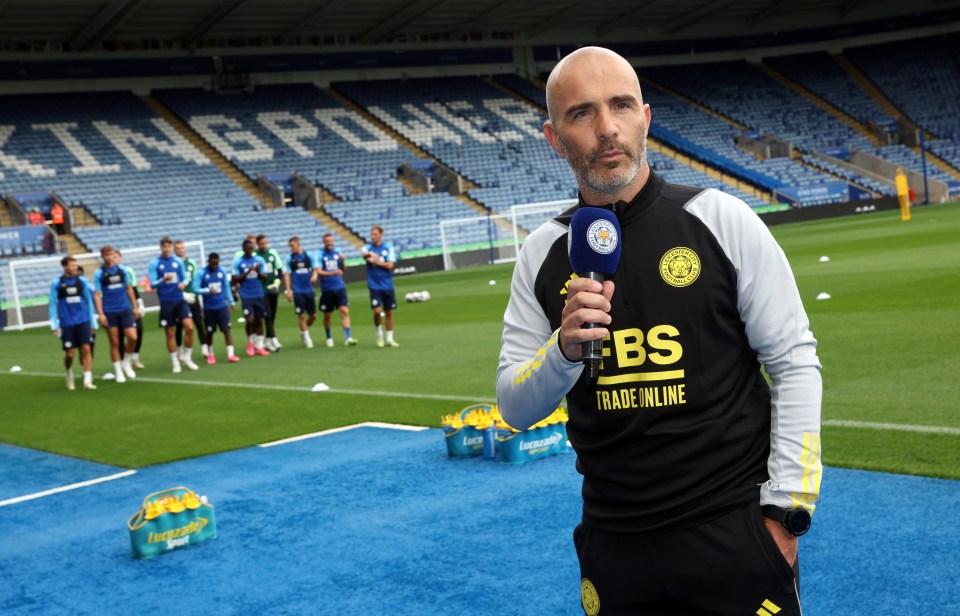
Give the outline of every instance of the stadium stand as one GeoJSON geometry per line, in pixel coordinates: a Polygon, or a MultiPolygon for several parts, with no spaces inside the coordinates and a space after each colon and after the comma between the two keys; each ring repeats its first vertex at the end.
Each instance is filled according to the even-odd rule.
{"type": "Polygon", "coordinates": [[[545,107],[545,91],[543,87],[536,84],[515,74],[492,75],[492,80],[498,84],[518,94],[530,102],[539,107],[545,107]]]}
{"type": "MultiPolygon", "coordinates": [[[[566,163],[551,149],[542,136],[542,125],[546,118],[540,111],[523,102],[509,96],[480,78],[437,78],[432,79],[380,82],[358,82],[335,84],[336,88],[437,158],[478,185],[469,191],[470,196],[495,212],[506,212],[512,205],[576,198],[575,180],[566,163]],[[444,125],[436,122],[437,116],[448,121],[444,125]]],[[[668,180],[722,189],[737,195],[755,207],[765,205],[763,200],[661,155],[651,154],[650,159],[668,180]]],[[[542,107],[544,100],[543,89],[514,75],[498,75],[493,79],[542,107]]]]}
{"type": "MultiPolygon", "coordinates": [[[[905,169],[910,169],[915,171],[922,172],[923,164],[921,156],[903,144],[899,145],[879,147],[872,150],[870,152],[905,169]]],[[[940,180],[946,182],[951,182],[954,178],[939,168],[928,164],[927,167],[927,173],[931,178],[940,180]]]]}
{"type": "Polygon", "coordinates": [[[927,144],[932,151],[956,168],[960,169],[960,105],[960,68],[957,63],[956,40],[944,37],[935,37],[847,49],[844,54],[877,85],[909,119],[936,137],[927,144]]]}
{"type": "Polygon", "coordinates": [[[0,96],[0,115],[3,119],[3,155],[12,159],[0,181],[0,191],[55,191],[73,206],[82,205],[105,223],[128,223],[148,232],[160,227],[180,208],[194,209],[198,204],[254,208],[257,204],[214,168],[197,150],[150,111],[143,102],[129,92],[58,95],[0,96]]]}
{"type": "Polygon", "coordinates": [[[655,112],[650,125],[652,135],[696,157],[706,159],[714,158],[713,162],[724,163],[727,169],[771,191],[791,185],[820,184],[833,179],[786,158],[760,160],[736,144],[736,138],[744,131],[735,125],[717,117],[650,83],[645,81],[643,87],[645,102],[650,103],[655,112]]]}
{"type": "MultiPolygon", "coordinates": [[[[517,204],[576,198],[575,180],[569,168],[542,137],[544,93],[541,86],[511,73],[490,78],[456,77],[335,82],[332,95],[312,84],[262,85],[248,93],[224,95],[197,88],[155,90],[153,95],[255,183],[262,175],[288,187],[293,174],[326,190],[333,198],[322,209],[355,236],[337,242],[348,258],[359,257],[356,246],[374,224],[382,224],[400,252],[435,251],[440,247],[439,221],[477,216],[478,209],[447,193],[415,194],[397,179],[402,164],[432,164],[417,158],[421,151],[466,179],[470,200],[497,214],[517,204]],[[410,140],[416,148],[410,150],[369,116],[410,140]],[[341,96],[360,107],[359,111],[341,102],[341,96]]],[[[205,242],[206,249],[232,254],[240,238],[250,232],[268,232],[276,242],[298,233],[307,246],[319,246],[322,234],[331,230],[299,207],[266,210],[130,91],[89,94],[0,96],[0,195],[18,191],[55,191],[68,205],[86,208],[104,224],[76,229],[77,237],[92,250],[105,243],[127,246],[150,244],[163,234],[205,242]]],[[[915,171],[923,166],[915,152],[904,146],[877,147],[841,121],[793,93],[746,61],[642,69],[645,100],[654,106],[651,138],[765,191],[853,184],[879,194],[892,194],[891,188],[813,155],[819,151],[859,149],[915,171]],[[744,133],[771,135],[790,142],[803,154],[801,160],[783,157],[761,160],[736,144],[744,133]],[[682,97],[686,96],[717,113],[711,114],[682,97]]],[[[769,59],[770,65],[862,123],[885,118],[882,111],[825,52],[769,59]]],[[[893,58],[912,67],[932,62],[911,43],[881,45],[884,53],[853,51],[865,71],[887,76],[882,86],[899,105],[905,89],[914,94],[917,82],[887,75],[893,58]]],[[[652,148],[649,164],[670,181],[724,190],[759,208],[768,204],[764,200],[652,148]]],[[[950,138],[959,133],[956,119],[945,113],[928,113],[934,99],[907,96],[909,112],[942,138],[930,145],[949,161],[960,151],[950,138]]],[[[922,74],[950,89],[960,84],[960,73],[954,65],[922,74]]],[[[799,206],[848,200],[845,192],[797,197],[799,206]]],[[[945,41],[933,54],[934,62],[953,56],[945,41]]],[[[949,174],[928,166],[929,177],[951,182],[949,174]]]]}
{"type": "MultiPolygon", "coordinates": [[[[768,191],[772,191],[791,185],[817,185],[834,182],[839,178],[853,182],[877,193],[888,194],[892,190],[872,180],[852,173],[848,169],[806,161],[807,165],[786,158],[759,160],[752,154],[737,146],[736,139],[743,131],[733,124],[707,112],[645,80],[643,86],[645,102],[651,103],[656,111],[651,128],[651,135],[666,144],[768,191]]],[[[702,174],[672,177],[673,163],[665,161],[666,169],[657,169],[672,181],[713,187],[735,194],[753,207],[766,206],[763,200],[702,174]]],[[[544,96],[543,90],[514,74],[494,77],[494,79],[532,101],[542,104],[544,96]]],[[[842,196],[823,201],[816,199],[804,199],[802,205],[812,205],[840,200],[842,196]]]]}
{"type": "MultiPolygon", "coordinates": [[[[853,118],[866,127],[886,126],[892,137],[896,141],[896,119],[888,116],[875,100],[866,93],[834,59],[825,52],[769,58],[765,62],[853,118]]],[[[923,163],[916,153],[902,145],[883,145],[866,150],[867,152],[910,170],[923,174],[923,163]]],[[[839,173],[882,194],[892,194],[892,190],[886,187],[881,190],[870,179],[852,177],[839,173]]],[[[927,171],[930,177],[947,182],[955,180],[937,167],[930,166],[927,171]]],[[[940,142],[934,141],[930,147],[936,152],[939,148],[940,142]]],[[[935,57],[927,61],[936,61],[935,57]]]]}
{"type": "Polygon", "coordinates": [[[847,168],[818,157],[808,154],[803,154],[803,161],[808,165],[820,169],[825,172],[851,182],[857,183],[878,194],[886,196],[896,196],[896,190],[892,187],[856,173],[847,168]]]}
{"type": "Polygon", "coordinates": [[[336,82],[333,87],[450,168],[478,186],[468,194],[493,211],[502,211],[518,203],[575,198],[575,183],[569,168],[542,140],[542,114],[478,77],[336,82]]]}
{"type": "MultiPolygon", "coordinates": [[[[821,151],[832,151],[845,148],[872,152],[874,147],[871,141],[835,117],[807,100],[797,96],[758,68],[745,62],[725,62],[707,65],[688,65],[677,67],[651,67],[644,72],[652,80],[684,95],[725,117],[730,118],[764,135],[772,135],[788,142],[803,154],[821,151]]],[[[802,174],[794,173],[795,167],[781,161],[766,169],[772,177],[788,186],[825,184],[837,180],[824,174],[808,170],[802,174]]],[[[847,172],[846,177],[863,187],[886,194],[880,187],[865,178],[857,176],[851,177],[847,172]]],[[[811,205],[848,200],[838,194],[828,199],[801,200],[801,205],[811,205]]]]}
{"type": "Polygon", "coordinates": [[[287,233],[296,232],[309,238],[309,245],[319,246],[325,228],[304,210],[258,211],[260,204],[231,181],[183,137],[150,110],[143,101],[129,92],[57,94],[0,97],[0,143],[4,160],[0,182],[0,195],[23,191],[54,191],[71,206],[84,206],[106,224],[75,229],[78,239],[92,251],[104,244],[113,244],[122,248],[155,244],[160,236],[168,234],[183,240],[204,240],[207,251],[215,250],[232,255],[248,232],[266,232],[286,239],[287,233]]]}
{"type": "MultiPolygon", "coordinates": [[[[324,188],[341,202],[324,204],[324,210],[359,237],[366,237],[372,224],[384,225],[389,240],[402,252],[440,248],[438,219],[477,215],[476,211],[448,194],[414,195],[397,180],[399,166],[417,157],[388,134],[359,113],[346,107],[327,93],[311,84],[293,84],[278,86],[261,86],[249,94],[219,95],[199,89],[164,90],[155,92],[156,97],[172,109],[222,154],[237,165],[254,182],[258,176],[281,172],[294,173],[324,188]]],[[[356,248],[340,242],[347,258],[360,257],[356,248]]]]}
{"type": "Polygon", "coordinates": [[[953,52],[945,38],[937,37],[846,49],[845,53],[909,118],[930,132],[940,137],[955,138],[960,135],[960,118],[957,114],[957,99],[960,95],[960,72],[953,52]]]}
{"type": "Polygon", "coordinates": [[[791,143],[794,147],[806,152],[841,147],[868,149],[872,147],[871,142],[834,117],[788,90],[756,67],[746,62],[724,62],[712,64],[659,67],[652,67],[645,72],[645,76],[674,90],[721,114],[765,134],[774,135],[791,143]]]}
{"type": "Polygon", "coordinates": [[[396,169],[412,155],[388,135],[311,84],[260,85],[250,94],[219,95],[199,88],[155,91],[154,96],[173,110],[222,154],[234,163],[254,182],[259,175],[277,172],[296,173],[315,184],[323,186],[339,199],[344,201],[402,195],[402,185],[396,182],[396,169]]]}
{"type": "Polygon", "coordinates": [[[873,98],[855,83],[837,62],[826,51],[806,54],[765,58],[764,62],[790,78],[864,125],[884,121],[890,119],[873,98]]]}

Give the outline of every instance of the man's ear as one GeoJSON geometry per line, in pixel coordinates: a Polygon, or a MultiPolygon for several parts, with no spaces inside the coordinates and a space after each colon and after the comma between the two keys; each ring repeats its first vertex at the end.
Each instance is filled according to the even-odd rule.
{"type": "Polygon", "coordinates": [[[563,160],[567,157],[561,144],[558,132],[551,120],[547,120],[543,125],[543,130],[545,138],[551,146],[563,160]]]}

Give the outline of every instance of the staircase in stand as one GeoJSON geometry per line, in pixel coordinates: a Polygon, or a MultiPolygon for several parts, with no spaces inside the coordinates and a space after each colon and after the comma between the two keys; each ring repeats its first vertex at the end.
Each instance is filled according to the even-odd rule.
{"type": "Polygon", "coordinates": [[[845,70],[852,80],[874,100],[885,114],[892,118],[901,118],[912,126],[914,125],[897,106],[894,102],[890,99],[876,86],[872,80],[846,57],[838,54],[831,57],[845,70]]]}
{"type": "Polygon", "coordinates": [[[857,120],[842,110],[836,107],[802,85],[798,83],[766,64],[759,64],[758,68],[787,88],[803,97],[814,105],[830,114],[869,140],[876,146],[882,145],[879,139],[857,120]]]}
{"type": "Polygon", "coordinates": [[[322,224],[330,229],[335,234],[359,250],[365,245],[366,240],[355,233],[330,215],[321,207],[322,209],[308,210],[310,214],[322,224]]]}
{"type": "Polygon", "coordinates": [[[258,201],[263,203],[263,195],[259,188],[237,167],[206,141],[187,124],[168,108],[151,96],[140,97],[146,105],[182,135],[231,180],[258,201]]]}
{"type": "Polygon", "coordinates": [[[7,227],[12,226],[12,220],[10,215],[8,206],[4,200],[0,199],[0,227],[7,227]]]}

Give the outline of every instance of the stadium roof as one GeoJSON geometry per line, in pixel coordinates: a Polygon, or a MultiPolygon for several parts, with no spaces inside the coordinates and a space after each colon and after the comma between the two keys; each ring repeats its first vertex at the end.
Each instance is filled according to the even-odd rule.
{"type": "Polygon", "coordinates": [[[101,49],[180,48],[247,46],[257,39],[263,45],[377,45],[404,42],[481,41],[499,45],[672,40],[757,34],[878,21],[878,29],[896,29],[896,22],[944,14],[953,21],[960,3],[955,0],[685,0],[621,0],[615,3],[587,0],[261,0],[0,0],[0,48],[9,51],[43,50],[64,51],[88,51],[101,49]]]}

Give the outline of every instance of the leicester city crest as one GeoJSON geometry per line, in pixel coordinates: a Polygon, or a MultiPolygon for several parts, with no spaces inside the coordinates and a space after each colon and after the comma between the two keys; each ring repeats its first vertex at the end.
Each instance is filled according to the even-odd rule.
{"type": "Polygon", "coordinates": [[[700,257],[692,249],[685,247],[676,247],[666,252],[660,261],[659,268],[662,278],[670,285],[676,287],[686,287],[693,283],[699,276],[701,269],[700,257]]]}
{"type": "Polygon", "coordinates": [[[616,249],[618,241],[618,234],[616,229],[610,221],[605,219],[599,219],[592,223],[587,230],[587,240],[590,247],[597,253],[606,255],[611,253],[616,249]]]}

